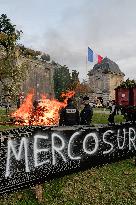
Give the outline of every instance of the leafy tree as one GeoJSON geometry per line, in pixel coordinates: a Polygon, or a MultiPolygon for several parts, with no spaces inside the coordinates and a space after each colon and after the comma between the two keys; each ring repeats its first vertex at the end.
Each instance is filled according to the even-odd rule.
{"type": "Polygon", "coordinates": [[[56,63],[54,63],[54,66],[56,66],[54,73],[54,89],[56,97],[57,98],[59,99],[60,94],[69,90],[74,90],[76,94],[76,96],[80,96],[81,95],[89,92],[89,87],[86,82],[80,83],[79,76],[79,72],[75,71],[77,70],[72,70],[72,75],[70,72],[67,66],[66,65],[62,66],[56,63]]]}
{"type": "Polygon", "coordinates": [[[27,63],[19,64],[18,63],[19,52],[17,46],[17,40],[20,39],[20,34],[21,36],[22,31],[20,31],[16,30],[16,28],[7,17],[5,14],[2,14],[0,18],[0,51],[1,49],[0,57],[0,78],[1,86],[2,90],[5,95],[10,95],[11,97],[15,97],[19,91],[21,84],[21,80],[22,82],[25,75],[25,72],[27,68],[27,63]]]}
{"type": "Polygon", "coordinates": [[[68,67],[66,65],[62,66],[60,65],[56,65],[56,67],[54,71],[54,90],[56,98],[59,99],[61,93],[66,91],[69,90],[70,80],[71,82],[71,77],[68,67]]]}
{"type": "Polygon", "coordinates": [[[50,55],[44,53],[44,54],[41,55],[41,59],[44,61],[50,61],[50,55]]]}
{"type": "Polygon", "coordinates": [[[52,65],[57,66],[57,64],[53,59],[51,62],[52,65]]]}
{"type": "Polygon", "coordinates": [[[83,83],[78,83],[78,84],[75,90],[78,96],[81,96],[88,95],[89,92],[91,92],[91,90],[88,84],[87,82],[86,84],[86,81],[81,82],[83,83]]]}
{"type": "Polygon", "coordinates": [[[117,87],[126,88],[131,88],[136,87],[136,81],[134,80],[130,80],[129,77],[126,81],[122,82],[120,86],[117,87]]]}
{"type": "Polygon", "coordinates": [[[40,54],[41,56],[41,52],[40,51],[36,51],[32,49],[28,48],[27,48],[23,45],[19,45],[19,47],[21,54],[27,58],[37,59],[40,54]]]}
{"type": "Polygon", "coordinates": [[[0,45],[6,50],[6,54],[7,54],[11,55],[10,54],[11,51],[15,49],[14,48],[18,39],[20,39],[20,35],[22,32],[23,31],[19,31],[15,29],[15,25],[12,24],[10,20],[11,19],[8,19],[6,14],[2,14],[0,18],[0,45]]]}
{"type": "Polygon", "coordinates": [[[72,76],[70,81],[70,85],[69,86],[71,90],[75,90],[80,83],[79,78],[79,72],[75,71],[77,70],[72,70],[72,76]]]}
{"type": "Polygon", "coordinates": [[[52,63],[55,67],[56,65],[54,72],[54,89],[56,97],[57,98],[59,99],[61,93],[70,90],[74,90],[77,97],[78,96],[90,93],[91,91],[89,86],[84,80],[81,84],[80,82],[79,77],[79,72],[75,71],[77,70],[72,70],[72,75],[70,72],[67,66],[66,65],[62,66],[53,61],[52,63]]]}

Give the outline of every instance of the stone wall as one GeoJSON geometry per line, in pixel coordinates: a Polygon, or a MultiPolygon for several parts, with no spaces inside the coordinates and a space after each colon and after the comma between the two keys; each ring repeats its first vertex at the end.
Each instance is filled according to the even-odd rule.
{"type": "Polygon", "coordinates": [[[103,103],[106,104],[107,102],[107,101],[115,99],[115,93],[114,89],[119,85],[120,85],[123,80],[124,77],[120,75],[114,74],[109,73],[105,74],[101,72],[97,72],[93,75],[89,76],[89,81],[90,87],[93,92],[93,93],[90,94],[91,101],[96,100],[96,98],[101,98],[103,99],[103,103]]]}
{"type": "Polygon", "coordinates": [[[54,95],[54,87],[53,76],[53,72],[54,68],[52,64],[45,62],[39,61],[41,60],[36,60],[28,59],[24,57],[21,57],[18,62],[19,63],[26,62],[28,65],[28,72],[26,73],[26,77],[23,83],[22,84],[22,90],[26,96],[28,92],[33,89],[35,90],[35,94],[39,100],[41,94],[45,94],[49,97],[53,97],[54,95]]]}
{"type": "Polygon", "coordinates": [[[107,101],[108,100],[109,90],[110,90],[109,83],[109,76],[107,75],[103,75],[103,73],[101,72],[97,72],[99,73],[95,73],[95,74],[90,76],[89,79],[89,84],[92,86],[90,86],[93,92],[94,93],[90,94],[90,99],[91,97],[92,101],[99,97],[102,97],[104,101],[107,101]]]}
{"type": "Polygon", "coordinates": [[[123,79],[123,76],[115,74],[109,74],[110,82],[109,80],[110,85],[109,83],[110,89],[109,100],[114,100],[115,98],[115,90],[114,89],[120,85],[123,81],[124,77],[123,79]]]}
{"type": "MultiPolygon", "coordinates": [[[[27,65],[28,69],[26,73],[25,79],[21,84],[21,91],[24,92],[25,97],[31,89],[34,89],[36,94],[39,99],[41,93],[42,94],[47,94],[48,97],[54,96],[54,85],[53,78],[54,66],[51,64],[37,59],[35,60],[31,58],[27,58],[21,55],[19,55],[19,51],[18,49],[16,50],[17,64],[20,65],[23,63],[27,65]]],[[[0,61],[5,55],[5,53],[2,47],[0,47],[0,61]]],[[[2,97],[3,93],[2,95],[1,82],[0,84],[0,94],[2,97]]],[[[24,68],[24,73],[25,71],[25,66],[24,68]]]]}

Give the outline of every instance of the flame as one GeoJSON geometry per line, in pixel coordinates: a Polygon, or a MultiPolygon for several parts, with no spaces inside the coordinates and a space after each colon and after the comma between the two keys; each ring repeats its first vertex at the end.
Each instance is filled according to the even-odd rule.
{"type": "Polygon", "coordinates": [[[45,95],[41,95],[41,99],[38,103],[37,107],[35,109],[33,106],[33,101],[34,91],[31,91],[27,96],[24,101],[20,108],[11,115],[12,117],[16,119],[16,123],[14,124],[25,125],[43,125],[45,126],[58,125],[59,121],[59,111],[67,105],[67,99],[74,96],[75,92],[74,91],[70,91],[65,93],[63,92],[60,96],[64,98],[64,101],[63,102],[59,102],[59,101],[53,98],[54,99],[48,99],[45,95]]]}
{"type": "Polygon", "coordinates": [[[65,98],[64,103],[67,104],[67,99],[73,97],[75,95],[75,91],[67,91],[69,92],[64,93],[66,92],[62,92],[61,97],[64,98],[65,98]]]}
{"type": "Polygon", "coordinates": [[[29,123],[30,117],[32,112],[33,104],[32,100],[34,95],[34,90],[32,90],[27,96],[24,100],[24,101],[21,106],[18,110],[11,114],[12,117],[17,119],[17,121],[23,121],[24,125],[30,124],[29,123]]]}

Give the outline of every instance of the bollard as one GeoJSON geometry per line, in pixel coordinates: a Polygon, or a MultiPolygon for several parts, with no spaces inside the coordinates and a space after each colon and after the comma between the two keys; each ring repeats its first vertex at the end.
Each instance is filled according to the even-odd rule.
{"type": "Polygon", "coordinates": [[[35,184],[37,185],[33,188],[32,188],[34,191],[36,198],[40,204],[41,203],[43,202],[43,186],[40,184],[35,184]]]}

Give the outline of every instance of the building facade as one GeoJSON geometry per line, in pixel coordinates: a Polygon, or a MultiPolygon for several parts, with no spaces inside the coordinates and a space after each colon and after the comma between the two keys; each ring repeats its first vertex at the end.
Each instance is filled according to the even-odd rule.
{"type": "Polygon", "coordinates": [[[106,58],[103,59],[101,64],[95,64],[92,70],[88,72],[89,79],[89,83],[91,91],[90,94],[90,99],[91,97],[92,101],[97,100],[99,99],[103,104],[107,104],[107,102],[115,99],[115,93],[114,89],[122,83],[124,79],[124,73],[120,70],[118,65],[117,64],[106,57],[106,58]]]}
{"type": "MultiPolygon", "coordinates": [[[[54,97],[54,84],[53,77],[55,66],[51,63],[44,61],[40,59],[36,58],[35,59],[31,57],[26,57],[20,53],[19,49],[17,49],[16,52],[16,56],[17,58],[15,62],[18,66],[23,66],[24,73],[25,75],[25,79],[23,74],[22,73],[23,77],[21,80],[20,78],[19,88],[20,91],[18,92],[16,97],[21,96],[25,97],[33,88],[34,91],[34,97],[38,99],[41,99],[41,94],[43,94],[50,98],[54,97]]],[[[6,101],[6,96],[9,96],[9,94],[4,92],[3,85],[3,84],[0,80],[0,104],[6,101]]],[[[5,54],[6,54],[3,48],[1,46],[0,49],[0,68],[2,65],[4,57],[5,59],[5,54]]],[[[3,78],[2,81],[6,84],[8,84],[10,82],[10,78],[3,78]]]]}
{"type": "Polygon", "coordinates": [[[26,73],[25,79],[22,84],[21,89],[25,96],[33,89],[34,89],[35,93],[35,97],[38,99],[40,99],[42,94],[46,95],[48,97],[54,97],[54,84],[53,80],[54,66],[50,63],[44,62],[40,60],[36,59],[37,60],[32,59],[28,59],[24,57],[22,57],[19,60],[21,64],[23,61],[27,63],[28,67],[28,69],[26,73]]]}

